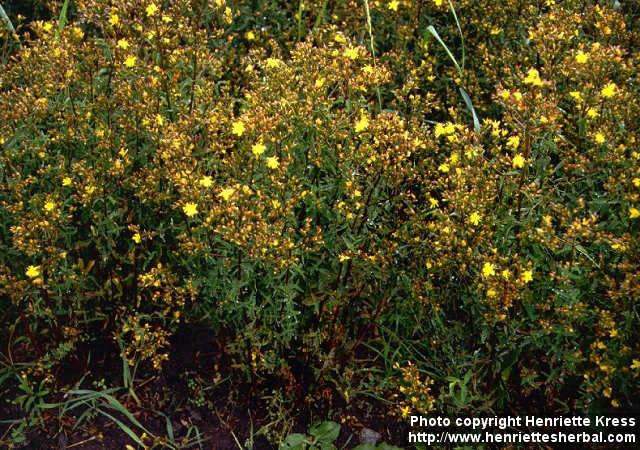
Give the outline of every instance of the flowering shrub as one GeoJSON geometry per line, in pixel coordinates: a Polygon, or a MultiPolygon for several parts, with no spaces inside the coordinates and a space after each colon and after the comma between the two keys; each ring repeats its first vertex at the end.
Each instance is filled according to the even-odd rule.
{"type": "Polygon", "coordinates": [[[119,343],[124,364],[156,374],[173,358],[172,336],[180,327],[203,323],[225,344],[218,361],[232,361],[231,379],[259,384],[269,379],[292,388],[307,383],[303,397],[311,403],[326,386],[340,394],[347,410],[363,392],[392,400],[398,418],[415,411],[477,412],[486,410],[607,411],[630,406],[639,393],[640,199],[639,15],[630,5],[611,7],[610,2],[446,1],[284,2],[85,0],[72,3],[67,24],[40,19],[1,36],[5,43],[0,81],[0,176],[0,297],[4,358],[28,383],[44,383],[52,393],[64,388],[58,370],[86,359],[99,342],[119,343]]]}

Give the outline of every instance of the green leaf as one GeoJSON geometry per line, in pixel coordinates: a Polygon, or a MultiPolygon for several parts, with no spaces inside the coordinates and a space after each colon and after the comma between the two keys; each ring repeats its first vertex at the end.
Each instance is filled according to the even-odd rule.
{"type": "Polygon", "coordinates": [[[309,431],[309,434],[315,438],[318,442],[325,443],[331,443],[335,441],[338,437],[340,432],[340,425],[334,422],[330,421],[326,421],[316,425],[312,426],[309,431]]]}
{"type": "Polygon", "coordinates": [[[377,450],[404,450],[400,447],[385,443],[382,443],[377,446],[377,450]]]}
{"type": "Polygon", "coordinates": [[[279,450],[304,450],[306,446],[307,441],[305,435],[298,433],[289,434],[286,438],[284,442],[279,445],[279,450]]]}

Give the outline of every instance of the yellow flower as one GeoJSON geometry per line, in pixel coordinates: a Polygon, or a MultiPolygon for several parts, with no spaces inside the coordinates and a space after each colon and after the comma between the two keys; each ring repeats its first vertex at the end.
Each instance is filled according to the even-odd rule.
{"type": "Polygon", "coordinates": [[[358,53],[357,48],[349,47],[343,52],[344,56],[348,58],[353,60],[357,59],[358,55],[358,53]]]}
{"type": "Polygon", "coordinates": [[[124,39],[119,39],[117,42],[117,47],[122,49],[125,50],[129,48],[129,43],[126,39],[122,38],[124,39]]]}
{"type": "Polygon", "coordinates": [[[350,259],[350,258],[351,257],[344,253],[343,253],[338,256],[340,262],[343,262],[350,259]]]}
{"type": "Polygon", "coordinates": [[[438,167],[438,170],[444,173],[448,173],[450,170],[450,168],[448,164],[444,163],[438,167]]]}
{"type": "Polygon", "coordinates": [[[455,125],[450,122],[445,123],[447,124],[437,123],[434,130],[435,136],[437,138],[443,135],[448,136],[454,133],[455,131],[455,125]]]}
{"type": "Polygon", "coordinates": [[[388,9],[392,10],[393,11],[398,11],[399,3],[399,1],[397,0],[392,0],[388,5],[388,9]]]}
{"type": "Polygon", "coordinates": [[[132,240],[137,244],[139,244],[141,241],[141,237],[139,233],[135,233],[132,237],[132,240]]]}
{"type": "Polygon", "coordinates": [[[624,244],[614,243],[610,245],[613,250],[623,251],[626,250],[626,246],[625,248],[624,244]]]}
{"type": "Polygon", "coordinates": [[[502,278],[506,280],[510,279],[511,275],[511,273],[508,269],[504,269],[501,273],[502,278]]]}
{"type": "Polygon", "coordinates": [[[524,283],[528,283],[532,281],[533,277],[533,271],[531,270],[525,270],[521,275],[521,279],[524,283]]]}
{"type": "Polygon", "coordinates": [[[227,24],[231,24],[233,20],[233,16],[231,8],[227,6],[224,11],[224,17],[225,21],[227,24]]]}
{"type": "Polygon", "coordinates": [[[200,186],[207,188],[211,187],[213,183],[212,180],[211,176],[203,176],[199,181],[200,186]]]}
{"type": "Polygon", "coordinates": [[[630,368],[634,370],[639,369],[640,369],[640,360],[636,359],[633,359],[630,368]]]}
{"type": "Polygon", "coordinates": [[[84,36],[84,31],[78,27],[75,27],[71,28],[71,33],[72,33],[74,38],[78,40],[82,39],[84,36]]]}
{"type": "Polygon", "coordinates": [[[640,178],[637,177],[632,180],[633,185],[637,188],[640,188],[640,178]]]}
{"type": "Polygon", "coordinates": [[[237,121],[232,124],[232,132],[233,134],[238,136],[242,136],[245,130],[245,127],[242,121],[237,121]]]}
{"type": "Polygon", "coordinates": [[[182,207],[183,211],[187,217],[191,217],[199,213],[198,212],[197,204],[192,202],[188,202],[182,207]]]}
{"type": "Polygon", "coordinates": [[[577,102],[581,102],[582,101],[582,97],[580,92],[578,91],[572,91],[568,94],[577,102]]]}
{"type": "Polygon", "coordinates": [[[439,206],[439,202],[438,200],[431,197],[428,199],[431,207],[434,208],[438,207],[439,206]]]}
{"type": "Polygon", "coordinates": [[[629,216],[631,219],[635,219],[640,217],[640,210],[634,207],[630,207],[629,210],[629,216]]]}
{"type": "Polygon", "coordinates": [[[486,262],[485,262],[482,269],[482,273],[485,278],[495,275],[495,267],[492,263],[486,262]]]}
{"type": "Polygon", "coordinates": [[[136,62],[136,57],[131,55],[125,59],[124,64],[125,66],[130,68],[134,66],[136,62]]]}
{"type": "Polygon", "coordinates": [[[252,152],[255,156],[259,156],[263,154],[266,150],[266,146],[262,143],[261,142],[254,144],[252,147],[252,152]]]}
{"type": "Polygon", "coordinates": [[[599,114],[596,108],[591,107],[587,110],[587,114],[586,114],[588,118],[596,118],[599,114]]]}
{"type": "MultiPolygon", "coordinates": [[[[401,407],[400,410],[402,417],[405,418],[410,414],[410,410],[411,411],[409,406],[403,406],[405,407],[401,407]]],[[[439,1],[441,2],[443,0],[436,0],[436,2],[439,1]]]]}
{"type": "Polygon", "coordinates": [[[367,117],[363,115],[362,115],[359,121],[355,124],[354,128],[357,133],[359,133],[365,130],[369,127],[369,121],[367,117]]]}
{"type": "Polygon", "coordinates": [[[520,139],[519,136],[515,135],[516,136],[512,136],[507,139],[506,145],[514,150],[517,149],[520,143],[520,139]]]}
{"type": "Polygon", "coordinates": [[[525,159],[522,154],[518,153],[513,157],[512,162],[512,167],[515,168],[523,168],[525,164],[525,159]]]}
{"type": "Polygon", "coordinates": [[[229,201],[233,194],[234,194],[235,190],[234,188],[225,188],[217,195],[226,201],[229,201]]]}
{"type": "Polygon", "coordinates": [[[316,79],[314,84],[316,88],[321,88],[323,87],[325,83],[325,79],[323,78],[319,78],[317,79],[316,79]]]}
{"type": "Polygon", "coordinates": [[[599,132],[595,134],[595,142],[599,144],[601,144],[605,142],[605,135],[599,132]]]}
{"type": "Polygon", "coordinates": [[[151,17],[153,16],[157,13],[158,9],[158,8],[153,2],[146,7],[146,13],[147,17],[151,17]]]}
{"type": "Polygon", "coordinates": [[[44,204],[44,209],[46,212],[50,212],[54,210],[56,206],[55,202],[54,202],[50,200],[44,204]]]}
{"type": "Polygon", "coordinates": [[[610,82],[602,88],[601,93],[602,97],[608,98],[612,97],[616,94],[617,88],[616,84],[612,82],[610,82]]]}
{"type": "Polygon", "coordinates": [[[28,266],[26,271],[25,274],[30,278],[35,278],[39,276],[40,276],[40,266],[35,266],[32,265],[28,266]]]}
{"type": "Polygon", "coordinates": [[[271,58],[267,58],[266,63],[266,67],[269,68],[276,68],[280,66],[281,62],[282,61],[277,58],[269,57],[271,58]]]}
{"type": "Polygon", "coordinates": [[[542,80],[540,79],[539,72],[534,68],[530,68],[528,71],[527,75],[523,81],[526,84],[530,84],[536,86],[542,86],[543,84],[542,80]]]}
{"type": "Polygon", "coordinates": [[[488,298],[495,298],[497,295],[497,291],[495,289],[491,288],[489,289],[488,289],[486,294],[488,298]]]}
{"type": "Polygon", "coordinates": [[[584,64],[588,61],[589,57],[589,54],[584,53],[582,50],[579,50],[576,55],[575,58],[576,62],[580,64],[584,64]]]}
{"type": "Polygon", "coordinates": [[[245,33],[245,36],[247,40],[252,41],[256,39],[255,33],[253,31],[249,31],[245,33]]]}
{"type": "Polygon", "coordinates": [[[434,4],[439,7],[443,5],[443,1],[445,0],[434,0],[434,4]]]}
{"type": "Polygon", "coordinates": [[[279,164],[278,158],[274,156],[270,157],[268,157],[266,161],[267,167],[271,169],[274,169],[278,168],[279,164]]]}
{"type": "Polygon", "coordinates": [[[481,216],[478,212],[474,212],[470,215],[469,220],[469,222],[474,225],[476,226],[479,225],[479,224],[481,220],[481,216]]]}
{"type": "Polygon", "coordinates": [[[49,22],[47,22],[43,25],[43,29],[47,32],[51,32],[53,28],[53,24],[49,22]]]}
{"type": "Polygon", "coordinates": [[[109,19],[109,24],[113,26],[117,26],[119,23],[119,17],[116,13],[112,13],[109,19]]]}
{"type": "Polygon", "coordinates": [[[64,177],[62,181],[62,186],[70,186],[72,183],[72,179],[69,177],[64,177]]]}

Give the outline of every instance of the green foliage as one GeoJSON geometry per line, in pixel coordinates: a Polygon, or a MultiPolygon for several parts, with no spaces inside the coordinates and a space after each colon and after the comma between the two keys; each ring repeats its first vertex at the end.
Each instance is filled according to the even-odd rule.
{"type": "MultiPolygon", "coordinates": [[[[214,389],[225,383],[245,386],[271,408],[262,434],[275,441],[292,428],[293,404],[315,405],[345,417],[351,407],[376,400],[400,420],[409,413],[594,412],[632,408],[639,389],[640,352],[638,345],[640,174],[639,161],[638,10],[626,4],[616,8],[596,2],[454,1],[171,2],[89,0],[51,3],[51,11],[0,35],[0,338],[3,370],[0,385],[24,416],[13,423],[14,440],[26,440],[24,429],[44,425],[41,410],[61,403],[61,370],[85,364],[102,347],[122,370],[122,389],[91,391],[75,386],[73,405],[87,409],[87,419],[105,415],[138,444],[146,431],[129,417],[127,408],[142,408],[153,396],[141,389],[144,379],[160,375],[179,355],[174,338],[177,331],[203,325],[215,337],[214,378],[192,371],[182,373],[193,407],[215,408],[214,389]]],[[[334,445],[332,424],[286,438],[290,447],[334,445]]]]}
{"type": "Polygon", "coordinates": [[[298,433],[294,433],[287,436],[284,441],[279,447],[280,450],[327,450],[336,449],[335,443],[340,433],[340,425],[334,422],[326,421],[311,426],[307,435],[298,433]]]}

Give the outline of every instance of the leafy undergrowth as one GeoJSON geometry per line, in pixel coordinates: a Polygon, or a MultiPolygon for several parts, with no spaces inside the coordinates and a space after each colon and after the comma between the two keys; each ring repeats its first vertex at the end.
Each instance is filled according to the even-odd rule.
{"type": "MultiPolygon", "coordinates": [[[[13,431],[14,443],[26,442],[34,448],[122,448],[138,441],[154,448],[273,448],[273,442],[313,442],[313,437],[303,438],[310,424],[320,424],[323,419],[332,415],[340,424],[333,422],[331,435],[338,433],[330,442],[343,446],[358,446],[363,430],[380,430],[378,438],[401,445],[408,426],[388,417],[384,402],[376,401],[346,403],[330,384],[320,386],[323,395],[314,398],[304,397],[309,392],[304,386],[312,381],[302,367],[293,368],[289,385],[284,386],[278,378],[233,384],[234,372],[219,340],[203,325],[179,328],[169,344],[173,357],[160,374],[141,379],[131,393],[124,387],[122,367],[112,363],[118,360],[118,349],[107,341],[91,346],[91,361],[67,360],[56,375],[59,382],[69,381],[75,384],[62,392],[36,402],[33,407],[40,410],[43,427],[24,429],[24,437],[13,431]]],[[[17,406],[2,405],[2,418],[20,417],[22,411],[17,406]]],[[[5,392],[9,398],[25,393],[19,389],[5,392]]],[[[376,363],[369,359],[359,359],[356,364],[369,365],[376,363]]],[[[5,423],[3,433],[12,431],[5,423]]]]}

